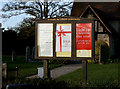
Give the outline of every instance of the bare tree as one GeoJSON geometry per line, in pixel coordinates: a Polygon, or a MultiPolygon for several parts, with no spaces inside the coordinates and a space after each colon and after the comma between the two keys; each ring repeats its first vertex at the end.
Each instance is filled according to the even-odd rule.
{"type": "Polygon", "coordinates": [[[13,16],[19,15],[25,13],[35,17],[36,18],[42,18],[40,19],[45,18],[49,18],[59,16],[65,16],[70,14],[70,10],[72,7],[72,2],[62,2],[62,4],[58,2],[41,2],[40,0],[36,0],[36,2],[28,1],[30,2],[10,2],[6,3],[2,9],[2,11],[7,12],[7,14],[2,14],[2,17],[5,18],[9,18],[13,16]]]}

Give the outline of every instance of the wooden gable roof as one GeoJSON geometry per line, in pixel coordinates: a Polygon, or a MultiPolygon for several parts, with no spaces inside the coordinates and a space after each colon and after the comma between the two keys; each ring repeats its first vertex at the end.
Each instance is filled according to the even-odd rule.
{"type": "Polygon", "coordinates": [[[84,17],[85,14],[91,10],[92,12],[98,19],[108,31],[110,33],[112,33],[111,29],[110,31],[109,29],[104,22],[104,21],[96,11],[95,9],[90,6],[92,5],[88,5],[88,6],[85,10],[81,15],[80,17],[84,17]]]}
{"type": "Polygon", "coordinates": [[[84,11],[86,7],[87,9],[88,4],[89,5],[94,8],[95,8],[100,11],[104,13],[103,17],[107,19],[120,19],[120,2],[74,2],[73,7],[71,12],[71,16],[79,16],[77,17],[81,16],[81,15],[84,11]]]}

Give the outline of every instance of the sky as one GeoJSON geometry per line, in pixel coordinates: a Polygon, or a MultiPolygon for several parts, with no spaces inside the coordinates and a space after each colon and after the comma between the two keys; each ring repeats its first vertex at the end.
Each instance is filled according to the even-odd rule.
{"type": "MultiPolygon", "coordinates": [[[[2,23],[2,28],[6,28],[5,29],[13,27],[17,27],[24,18],[31,17],[30,15],[22,14],[23,15],[14,16],[10,18],[3,18],[0,16],[0,23],[2,23]]],[[[1,9],[4,5],[6,3],[1,1],[0,4],[0,15],[4,12],[1,11],[1,9]]]]}
{"type": "MultiPolygon", "coordinates": [[[[13,27],[18,27],[18,26],[22,21],[24,18],[30,17],[32,16],[25,14],[21,14],[23,15],[13,16],[10,18],[3,18],[0,16],[0,23],[2,23],[2,28],[6,28],[5,29],[13,27]]],[[[4,5],[7,1],[8,3],[8,0],[0,0],[0,15],[4,12],[1,11],[1,9],[4,5]]]]}
{"type": "Polygon", "coordinates": [[[26,15],[27,14],[21,14],[23,15],[14,16],[8,19],[1,19],[0,23],[1,21],[2,23],[2,28],[6,28],[17,27],[24,18],[29,17],[31,17],[26,15]]]}

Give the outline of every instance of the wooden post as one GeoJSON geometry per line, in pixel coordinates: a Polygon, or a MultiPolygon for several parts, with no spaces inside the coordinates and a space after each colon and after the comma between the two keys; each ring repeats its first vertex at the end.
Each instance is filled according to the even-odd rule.
{"type": "Polygon", "coordinates": [[[50,74],[49,65],[48,61],[50,61],[48,59],[44,59],[43,61],[44,73],[44,78],[50,78],[50,74]]]}
{"type": "Polygon", "coordinates": [[[82,60],[82,80],[83,86],[86,84],[87,80],[87,61],[86,60],[82,60]]]}
{"type": "Polygon", "coordinates": [[[3,75],[6,79],[8,75],[7,66],[8,68],[7,63],[3,63],[2,65],[3,71],[3,75]]]}
{"type": "Polygon", "coordinates": [[[16,77],[18,77],[18,67],[16,67],[16,77]]]}

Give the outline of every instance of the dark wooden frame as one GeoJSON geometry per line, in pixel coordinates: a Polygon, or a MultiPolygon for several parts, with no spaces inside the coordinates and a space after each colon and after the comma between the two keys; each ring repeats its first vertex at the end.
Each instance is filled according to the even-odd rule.
{"type": "Polygon", "coordinates": [[[95,53],[95,41],[94,37],[95,39],[94,32],[95,34],[94,25],[94,19],[83,18],[79,18],[73,17],[69,18],[65,17],[67,18],[57,18],[49,19],[41,20],[37,20],[35,24],[36,24],[35,29],[36,27],[35,32],[35,59],[52,59],[57,60],[61,59],[59,60],[65,60],[63,59],[68,60],[81,60],[94,59],[95,53]],[[91,41],[92,45],[92,54],[91,56],[93,57],[76,57],[76,23],[92,23],[92,32],[91,30],[92,34],[92,43],[91,41]],[[37,40],[38,41],[37,37],[39,36],[37,35],[38,29],[38,24],[40,23],[53,23],[53,57],[38,57],[38,49],[37,42],[38,44],[37,40]],[[65,23],[71,24],[72,28],[71,26],[71,37],[72,35],[71,40],[71,57],[56,57],[56,24],[62,24],[62,23],[66,24],[65,23]]]}

